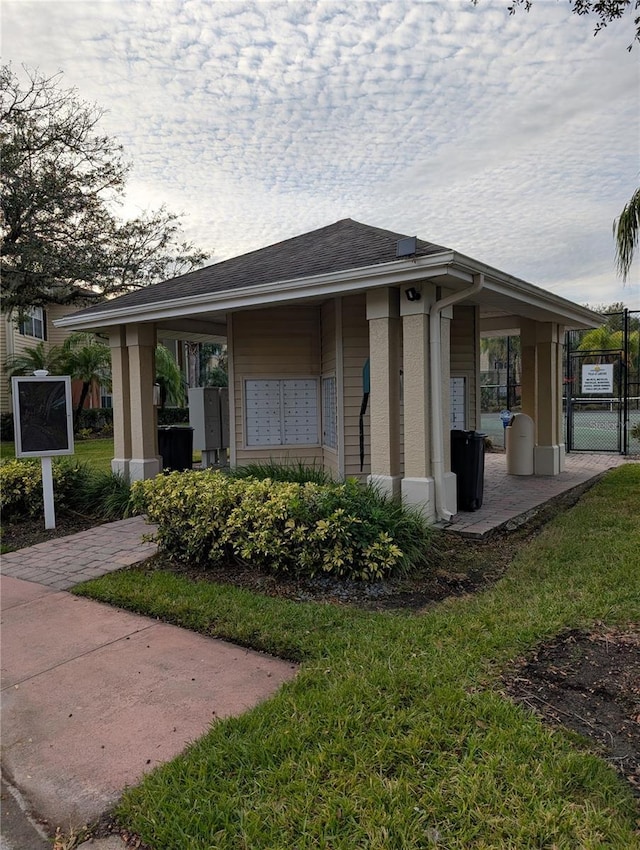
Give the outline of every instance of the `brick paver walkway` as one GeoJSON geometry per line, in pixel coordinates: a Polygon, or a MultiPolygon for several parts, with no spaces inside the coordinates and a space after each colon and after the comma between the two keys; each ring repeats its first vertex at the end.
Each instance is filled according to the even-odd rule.
{"type": "Polygon", "coordinates": [[[134,517],[98,526],[86,531],[40,543],[2,556],[2,573],[8,576],[42,584],[58,590],[65,590],[83,581],[95,578],[125,566],[145,560],[157,551],[156,544],[142,541],[143,535],[153,533],[153,527],[146,523],[144,517],[134,517]]]}
{"type": "Polygon", "coordinates": [[[458,512],[447,529],[471,537],[481,537],[498,528],[516,526],[547,502],[555,497],[581,486],[606,471],[629,461],[626,457],[614,454],[574,453],[566,455],[564,472],[557,476],[520,476],[508,475],[506,471],[506,455],[502,453],[487,453],[485,458],[484,498],[482,508],[473,512],[458,512]]]}

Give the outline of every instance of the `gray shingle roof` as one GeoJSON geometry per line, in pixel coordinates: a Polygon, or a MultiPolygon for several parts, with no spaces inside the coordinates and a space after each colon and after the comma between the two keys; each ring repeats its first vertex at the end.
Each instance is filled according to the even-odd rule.
{"type": "MultiPolygon", "coordinates": [[[[373,227],[347,218],[333,224],[225,261],[213,264],[175,278],[152,285],[78,312],[75,316],[99,314],[101,311],[162,303],[178,298],[222,292],[255,285],[266,284],[370,266],[396,261],[396,242],[408,235],[373,227]]],[[[416,256],[435,254],[449,249],[418,239],[416,256]]]]}

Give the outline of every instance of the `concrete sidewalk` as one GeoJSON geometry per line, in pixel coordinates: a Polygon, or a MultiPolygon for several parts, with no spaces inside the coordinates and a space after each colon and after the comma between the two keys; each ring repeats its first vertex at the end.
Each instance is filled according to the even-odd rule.
{"type": "MultiPolygon", "coordinates": [[[[38,819],[45,821],[49,832],[89,824],[115,803],[125,786],[137,783],[147,771],[179,754],[189,742],[203,735],[215,720],[242,713],[268,697],[297,673],[293,664],[57,590],[148,557],[156,548],[140,542],[141,534],[150,530],[139,517],[5,555],[0,583],[2,607],[2,766],[4,778],[19,790],[38,819]]],[[[6,832],[3,818],[2,848],[24,847],[6,832]]]]}

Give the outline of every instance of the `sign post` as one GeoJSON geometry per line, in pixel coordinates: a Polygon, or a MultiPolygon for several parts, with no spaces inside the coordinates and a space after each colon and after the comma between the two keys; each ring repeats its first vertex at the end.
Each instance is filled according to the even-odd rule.
{"type": "Polygon", "coordinates": [[[69,376],[48,376],[47,370],[37,370],[32,377],[12,377],[12,387],[16,458],[41,457],[45,526],[46,530],[55,528],[55,513],[53,487],[52,456],[74,454],[71,391],[71,380],[69,376]]]}

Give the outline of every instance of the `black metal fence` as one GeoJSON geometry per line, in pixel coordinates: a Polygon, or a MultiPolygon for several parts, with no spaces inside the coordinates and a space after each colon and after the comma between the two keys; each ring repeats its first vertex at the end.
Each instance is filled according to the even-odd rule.
{"type": "Polygon", "coordinates": [[[603,327],[588,331],[572,331],[567,334],[565,350],[565,381],[566,443],[568,451],[585,451],[618,452],[624,454],[640,454],[640,311],[625,310],[609,314],[603,327]]]}
{"type": "MultiPolygon", "coordinates": [[[[615,452],[640,456],[640,312],[626,309],[619,312],[606,314],[604,325],[593,330],[568,332],[565,339],[564,354],[564,384],[565,442],[569,452],[615,452]]],[[[480,371],[482,427],[496,446],[504,446],[504,435],[500,413],[504,410],[518,411],[521,406],[521,375],[520,341],[518,337],[502,337],[483,342],[484,369],[480,371]]]]}

